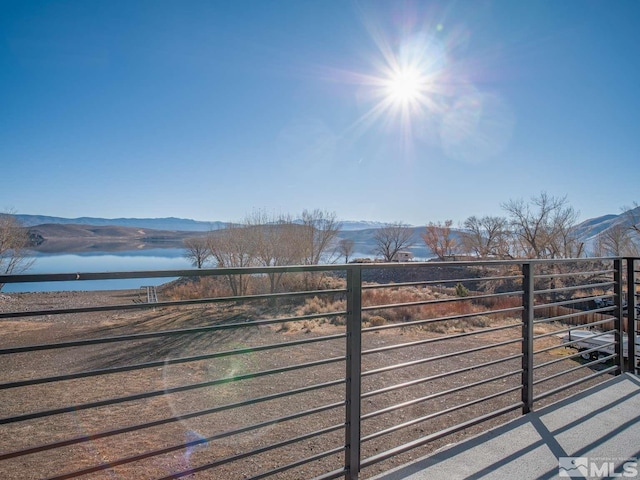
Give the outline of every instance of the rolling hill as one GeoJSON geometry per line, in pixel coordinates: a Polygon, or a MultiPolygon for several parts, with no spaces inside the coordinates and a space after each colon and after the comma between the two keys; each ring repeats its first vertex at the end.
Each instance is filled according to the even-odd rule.
{"type": "Polygon", "coordinates": [[[24,226],[29,227],[45,224],[76,225],[103,226],[115,226],[174,231],[200,231],[204,232],[221,228],[227,225],[228,222],[215,221],[211,222],[206,222],[172,217],[158,218],[119,218],[111,219],[91,217],[69,218],[35,215],[17,214],[16,217],[24,226]]]}
{"type": "Polygon", "coordinates": [[[182,248],[184,239],[202,232],[184,231],[171,231],[132,227],[80,225],[76,224],[60,224],[50,223],[34,226],[29,228],[30,235],[35,244],[33,248],[36,252],[47,253],[105,251],[120,251],[155,248],[182,248]]]}
{"type": "MultiPolygon", "coordinates": [[[[34,215],[16,215],[19,221],[29,229],[35,244],[34,249],[40,252],[114,251],[153,248],[182,248],[183,239],[226,227],[227,223],[219,221],[206,222],[171,217],[163,218],[122,218],[112,219],[85,217],[74,219],[34,215]]],[[[385,223],[362,221],[344,221],[338,238],[354,240],[354,256],[372,256],[376,244],[374,238],[375,233],[385,223]]],[[[629,227],[631,217],[640,218],[640,206],[631,211],[632,214],[607,215],[586,220],[576,226],[577,237],[589,247],[593,244],[597,235],[607,229],[617,225],[629,227]]],[[[416,258],[428,258],[433,256],[422,240],[421,235],[425,230],[424,226],[412,227],[414,246],[410,248],[416,258]]],[[[454,235],[460,231],[454,229],[454,235]]]]}

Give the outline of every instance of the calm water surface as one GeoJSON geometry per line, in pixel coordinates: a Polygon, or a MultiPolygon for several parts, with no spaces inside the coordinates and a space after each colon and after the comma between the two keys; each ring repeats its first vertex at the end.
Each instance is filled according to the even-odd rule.
{"type": "MultiPolygon", "coordinates": [[[[184,256],[185,250],[177,248],[156,249],[114,252],[97,252],[77,254],[39,254],[32,257],[35,261],[30,269],[22,273],[39,274],[68,273],[89,273],[162,270],[181,270],[194,268],[184,256]]],[[[149,279],[140,278],[136,279],[101,280],[91,281],[24,283],[6,284],[1,291],[6,293],[21,292],[100,290],[107,290],[136,289],[142,286],[152,285],[156,286],[174,280],[174,278],[153,278],[149,279]]],[[[356,252],[350,258],[369,257],[373,254],[356,252]]],[[[415,261],[428,259],[415,257],[415,261]]]]}
{"type": "MultiPolygon", "coordinates": [[[[60,273],[88,273],[126,271],[171,270],[189,269],[193,267],[183,255],[184,249],[150,249],[152,250],[115,252],[94,252],[90,254],[57,254],[37,255],[32,257],[35,261],[29,269],[23,273],[41,274],[60,273]]],[[[65,291],[74,290],[91,290],[134,289],[148,285],[158,285],[173,280],[173,278],[158,278],[146,279],[133,279],[104,280],[94,281],[25,283],[6,284],[1,291],[6,293],[15,292],[65,291]]]]}

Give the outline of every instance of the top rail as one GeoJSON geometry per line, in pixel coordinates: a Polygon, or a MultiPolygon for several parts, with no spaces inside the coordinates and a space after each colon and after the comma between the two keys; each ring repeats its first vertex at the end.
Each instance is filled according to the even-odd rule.
{"type": "Polygon", "coordinates": [[[385,263],[381,262],[365,263],[305,265],[250,267],[237,267],[201,269],[155,270],[112,272],[80,272],[29,274],[0,274],[0,283],[19,283],[102,280],[117,279],[153,278],[196,277],[230,275],[238,275],[278,273],[294,273],[320,271],[343,271],[353,269],[365,270],[382,269],[402,269],[426,267],[431,268],[443,267],[520,265],[524,263],[535,265],[576,263],[600,261],[612,261],[623,257],[601,257],[585,259],[533,259],[499,260],[445,261],[413,262],[395,262],[385,263]]]}

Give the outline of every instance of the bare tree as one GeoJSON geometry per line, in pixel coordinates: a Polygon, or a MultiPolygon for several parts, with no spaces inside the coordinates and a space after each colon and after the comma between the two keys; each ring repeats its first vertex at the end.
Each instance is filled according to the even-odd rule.
{"type": "Polygon", "coordinates": [[[351,239],[341,239],[338,243],[338,253],[345,259],[345,263],[348,263],[349,257],[353,254],[354,246],[354,241],[351,239]]]}
{"type": "Polygon", "coordinates": [[[636,256],[640,254],[638,247],[634,242],[632,236],[632,232],[629,228],[619,224],[615,224],[599,233],[596,240],[596,252],[597,256],[636,256]]]}
{"type": "MultiPolygon", "coordinates": [[[[316,264],[327,259],[340,227],[334,214],[319,210],[303,211],[300,222],[294,220],[288,215],[270,215],[260,209],[247,216],[240,225],[231,225],[224,229],[213,232],[209,235],[208,246],[219,267],[280,266],[302,264],[316,264]]],[[[229,276],[230,286],[236,295],[246,291],[247,283],[252,278],[239,275],[229,276]]],[[[276,292],[282,282],[283,272],[267,272],[271,293],[276,292]]],[[[305,277],[305,282],[309,284],[309,279],[305,277]]]]}
{"type": "Polygon", "coordinates": [[[461,240],[462,246],[467,253],[473,254],[480,258],[494,257],[499,258],[510,258],[510,235],[508,227],[508,222],[505,217],[491,216],[485,216],[481,218],[473,216],[466,219],[463,225],[465,231],[461,232],[461,240]]]}
{"type": "Polygon", "coordinates": [[[401,222],[394,222],[383,227],[377,230],[374,235],[375,246],[374,253],[381,255],[386,262],[391,262],[396,254],[401,250],[409,248],[413,245],[412,237],[413,231],[408,225],[401,222]]]}
{"type": "MultiPolygon", "coordinates": [[[[502,205],[509,215],[509,221],[514,240],[514,251],[516,255],[528,258],[552,259],[559,258],[573,258],[583,255],[583,244],[577,240],[575,233],[575,224],[577,217],[577,212],[567,204],[566,197],[553,197],[544,192],[537,197],[532,198],[530,204],[520,200],[512,200],[502,205]]],[[[572,281],[570,277],[562,277],[558,274],[569,273],[576,268],[574,264],[555,264],[542,265],[540,273],[550,275],[538,278],[535,288],[552,290],[548,300],[555,303],[565,293],[558,294],[557,288],[566,283],[572,281]]]]}
{"type": "MultiPolygon", "coordinates": [[[[247,227],[243,225],[231,225],[226,228],[209,233],[208,246],[219,268],[244,267],[255,266],[254,249],[253,241],[248,233],[247,227]]],[[[233,274],[227,276],[229,283],[234,295],[244,295],[247,291],[248,284],[246,276],[241,274],[233,274]]]]}
{"type": "Polygon", "coordinates": [[[430,222],[426,227],[426,231],[421,235],[427,247],[441,260],[451,257],[458,249],[458,242],[451,232],[452,220],[447,220],[443,223],[440,222],[436,223],[430,222]]]}
{"type": "Polygon", "coordinates": [[[303,240],[305,254],[304,259],[304,263],[310,265],[315,265],[323,262],[328,262],[333,252],[331,251],[334,240],[340,230],[341,226],[337,219],[335,212],[329,212],[318,209],[311,211],[305,209],[302,213],[301,218],[302,224],[305,229],[303,240]]]}
{"type": "Polygon", "coordinates": [[[576,221],[578,217],[578,212],[571,207],[566,207],[558,211],[553,220],[556,225],[555,232],[551,237],[551,258],[578,258],[584,256],[584,243],[579,240],[576,234],[576,221]]]}
{"type": "Polygon", "coordinates": [[[520,255],[529,258],[560,258],[582,254],[582,245],[577,242],[574,233],[574,229],[577,213],[572,207],[567,205],[566,197],[554,197],[542,192],[539,197],[534,197],[529,204],[521,200],[511,200],[501,206],[508,213],[510,226],[516,240],[516,246],[520,255]]]}
{"type": "MultiPolygon", "coordinates": [[[[0,273],[5,274],[15,274],[23,272],[33,264],[33,259],[28,258],[27,249],[30,243],[28,230],[22,226],[13,213],[0,213],[0,273]]],[[[0,291],[5,285],[0,283],[0,291]]]]}
{"type": "Polygon", "coordinates": [[[199,269],[203,267],[206,262],[210,259],[212,255],[207,238],[203,237],[191,237],[184,240],[183,244],[186,250],[184,257],[190,261],[192,265],[199,269]]]}
{"type": "MultiPolygon", "coordinates": [[[[301,227],[295,224],[289,215],[272,216],[263,211],[256,211],[245,219],[246,233],[250,239],[252,256],[257,265],[266,266],[280,266],[296,264],[300,263],[303,256],[298,240],[301,227]]],[[[270,283],[270,292],[274,293],[280,285],[283,273],[267,273],[270,283]]]]}

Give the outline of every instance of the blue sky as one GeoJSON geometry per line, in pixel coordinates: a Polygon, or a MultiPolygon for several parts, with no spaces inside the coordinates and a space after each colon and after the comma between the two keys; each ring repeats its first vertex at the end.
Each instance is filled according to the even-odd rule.
{"type": "Polygon", "coordinates": [[[633,0],[577,0],[551,1],[475,0],[439,2],[300,0],[167,1],[159,0],[0,1],[0,159],[2,167],[1,209],[19,213],[74,217],[182,217],[203,220],[239,221],[254,209],[294,214],[307,207],[334,211],[341,220],[400,221],[416,225],[451,219],[457,223],[472,215],[502,215],[501,203],[545,193],[566,197],[583,219],[616,212],[638,200],[640,174],[640,2],[633,0]]]}

